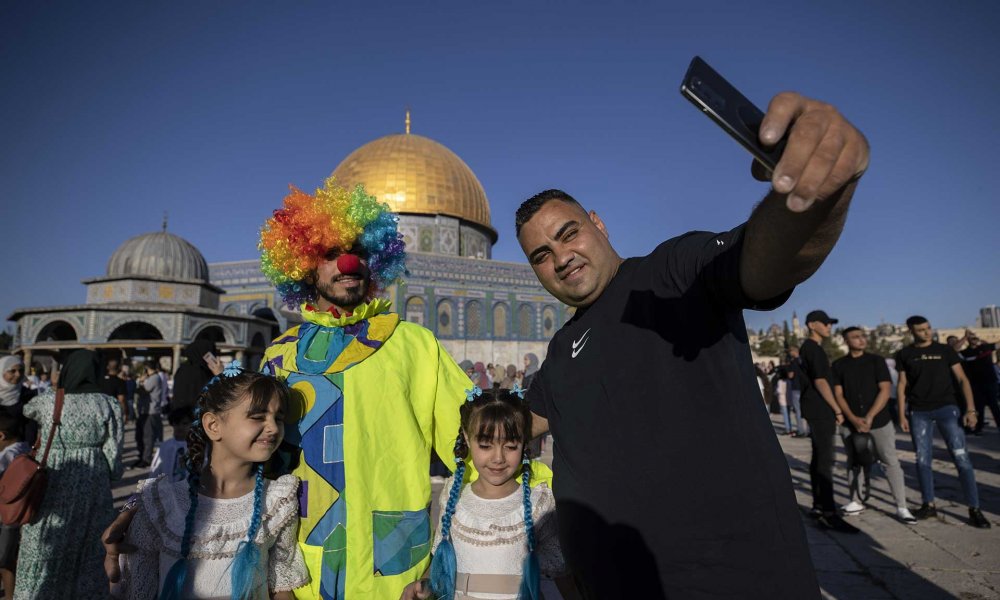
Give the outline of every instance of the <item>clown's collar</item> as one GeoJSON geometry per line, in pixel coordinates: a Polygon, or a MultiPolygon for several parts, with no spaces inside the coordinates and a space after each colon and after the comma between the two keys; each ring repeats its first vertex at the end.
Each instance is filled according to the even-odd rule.
{"type": "Polygon", "coordinates": [[[389,311],[392,301],[380,298],[375,298],[369,302],[358,305],[350,315],[338,317],[329,312],[319,310],[307,303],[303,303],[300,308],[301,315],[305,321],[324,327],[344,327],[389,311]]]}

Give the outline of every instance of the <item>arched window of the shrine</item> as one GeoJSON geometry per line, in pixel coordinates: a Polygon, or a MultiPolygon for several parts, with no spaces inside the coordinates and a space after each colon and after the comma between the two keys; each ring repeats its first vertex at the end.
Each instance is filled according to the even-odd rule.
{"type": "Polygon", "coordinates": [[[497,302],[493,308],[493,337],[502,339],[508,337],[510,333],[509,314],[508,306],[502,302],[497,302]]]}
{"type": "Polygon", "coordinates": [[[451,301],[447,300],[441,300],[437,306],[437,323],[436,334],[440,337],[450,337],[454,336],[455,326],[454,307],[451,301]]]}
{"type": "Polygon", "coordinates": [[[531,339],[534,335],[534,308],[528,304],[521,304],[518,308],[517,321],[518,319],[518,327],[517,334],[520,339],[531,339]]]}
{"type": "Polygon", "coordinates": [[[484,335],[484,319],[482,303],[477,300],[472,300],[466,303],[465,310],[465,318],[466,338],[482,338],[484,335]]]}
{"type": "Polygon", "coordinates": [[[543,336],[546,338],[551,338],[555,333],[557,324],[556,319],[556,311],[554,307],[548,305],[544,307],[542,314],[542,326],[543,336]]]}
{"type": "Polygon", "coordinates": [[[163,337],[159,330],[154,326],[145,322],[133,321],[124,324],[116,328],[108,337],[108,341],[119,340],[162,340],[163,337]]]}
{"type": "Polygon", "coordinates": [[[413,296],[406,301],[405,308],[405,319],[406,321],[421,325],[425,325],[426,321],[426,304],[423,298],[418,296],[413,296]]]}
{"type": "Polygon", "coordinates": [[[36,337],[35,343],[67,341],[74,341],[78,339],[76,331],[67,321],[56,320],[49,323],[43,327],[36,337]]]}

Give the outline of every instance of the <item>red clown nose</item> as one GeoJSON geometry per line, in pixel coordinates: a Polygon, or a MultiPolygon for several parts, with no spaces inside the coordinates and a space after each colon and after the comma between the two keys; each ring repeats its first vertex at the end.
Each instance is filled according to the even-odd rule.
{"type": "Polygon", "coordinates": [[[362,265],[359,257],[352,254],[343,254],[337,258],[336,264],[338,269],[341,274],[348,275],[359,273],[362,265]]]}

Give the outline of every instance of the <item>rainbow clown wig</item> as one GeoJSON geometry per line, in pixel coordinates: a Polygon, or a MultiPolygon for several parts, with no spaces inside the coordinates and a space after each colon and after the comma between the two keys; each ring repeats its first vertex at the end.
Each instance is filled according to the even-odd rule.
{"type": "Polygon", "coordinates": [[[261,270],[276,287],[284,302],[289,308],[298,308],[303,303],[315,301],[318,292],[311,279],[321,259],[333,248],[347,250],[357,245],[366,257],[371,277],[368,300],[379,294],[401,276],[405,269],[404,241],[398,231],[398,220],[386,204],[367,194],[361,184],[350,190],[338,186],[331,176],[312,196],[292,186],[281,207],[265,223],[260,232],[261,270]]]}

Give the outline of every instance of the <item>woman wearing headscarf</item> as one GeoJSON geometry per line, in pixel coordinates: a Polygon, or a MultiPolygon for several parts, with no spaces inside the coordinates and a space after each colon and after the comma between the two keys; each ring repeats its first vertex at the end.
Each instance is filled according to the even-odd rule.
{"type": "Polygon", "coordinates": [[[483,362],[476,362],[474,365],[474,374],[472,378],[473,382],[481,389],[490,389],[491,385],[486,373],[486,368],[483,362]]]}
{"type": "Polygon", "coordinates": [[[532,353],[527,353],[524,357],[524,371],[522,388],[528,389],[530,386],[535,374],[539,368],[539,360],[536,354],[532,353]]]}
{"type": "Polygon", "coordinates": [[[182,408],[193,408],[201,391],[211,378],[219,373],[212,370],[204,358],[207,353],[217,354],[215,343],[205,340],[195,340],[185,348],[181,355],[187,360],[181,364],[174,374],[173,399],[170,406],[171,410],[182,408]]]}
{"type": "Polygon", "coordinates": [[[501,384],[501,388],[506,389],[512,389],[516,380],[517,372],[516,366],[512,364],[508,364],[505,369],[503,380],[501,384]]]}
{"type": "MultiPolygon", "coordinates": [[[[66,390],[60,425],[56,429],[47,464],[49,476],[45,494],[34,522],[22,527],[14,599],[60,598],[105,598],[108,594],[108,581],[103,568],[104,551],[101,542],[101,534],[114,518],[111,482],[122,475],[121,450],[123,420],[120,406],[115,399],[100,393],[98,385],[100,368],[97,356],[93,351],[79,350],[70,354],[60,375],[59,385],[66,390]]],[[[51,390],[34,398],[24,407],[24,416],[38,422],[40,434],[46,440],[52,425],[56,394],[51,390]]]]}
{"type": "MultiPolygon", "coordinates": [[[[17,418],[22,420],[22,425],[24,425],[22,416],[25,403],[39,393],[23,385],[24,379],[24,364],[20,356],[12,355],[0,358],[0,409],[17,418]]],[[[35,426],[24,427],[24,441],[30,445],[35,441],[35,426]]]]}

